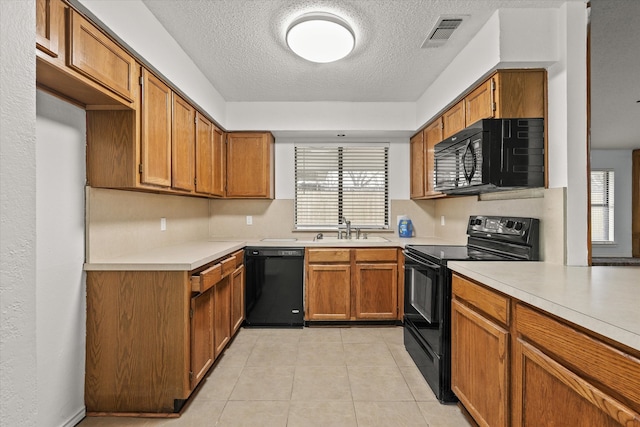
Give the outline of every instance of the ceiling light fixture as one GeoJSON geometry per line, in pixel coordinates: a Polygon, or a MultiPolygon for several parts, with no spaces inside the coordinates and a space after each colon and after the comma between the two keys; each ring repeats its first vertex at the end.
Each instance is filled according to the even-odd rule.
{"type": "Polygon", "coordinates": [[[290,49],[299,56],[309,61],[319,63],[327,63],[336,61],[345,57],[352,51],[355,45],[355,36],[349,25],[340,17],[327,13],[315,12],[302,15],[292,22],[286,32],[286,41],[290,49]]]}

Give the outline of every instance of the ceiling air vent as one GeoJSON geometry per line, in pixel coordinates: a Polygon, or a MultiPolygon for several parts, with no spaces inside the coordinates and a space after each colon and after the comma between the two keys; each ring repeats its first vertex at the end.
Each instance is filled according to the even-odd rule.
{"type": "Polygon", "coordinates": [[[441,46],[447,41],[462,22],[462,18],[445,18],[441,17],[438,21],[421,47],[425,48],[441,46]]]}

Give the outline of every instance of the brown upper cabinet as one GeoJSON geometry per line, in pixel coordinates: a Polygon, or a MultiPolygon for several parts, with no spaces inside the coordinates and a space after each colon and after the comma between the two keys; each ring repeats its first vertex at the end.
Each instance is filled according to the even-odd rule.
{"type": "Polygon", "coordinates": [[[141,184],[145,184],[162,187],[170,187],[172,183],[171,165],[172,157],[172,91],[165,83],[143,68],[142,73],[142,96],[141,119],[142,128],[141,139],[141,160],[139,168],[141,176],[140,180],[141,184]]]}
{"type": "Polygon", "coordinates": [[[226,198],[259,198],[272,199],[274,195],[274,151],[273,147],[274,141],[272,134],[268,132],[236,132],[228,134],[226,147],[227,171],[226,198]]]}
{"type": "Polygon", "coordinates": [[[55,58],[59,56],[59,40],[60,26],[63,25],[64,10],[59,0],[36,0],[36,45],[39,50],[44,52],[48,55],[55,58]]]}
{"type": "Polygon", "coordinates": [[[444,196],[442,193],[435,191],[434,167],[435,163],[434,158],[434,148],[437,143],[442,141],[443,129],[443,118],[439,117],[422,131],[413,136],[410,141],[411,173],[411,188],[410,197],[413,199],[435,198],[444,196]]]}
{"type": "Polygon", "coordinates": [[[462,130],[481,119],[490,118],[546,118],[546,71],[541,69],[515,70],[498,70],[487,79],[473,88],[441,115],[430,122],[411,138],[411,199],[441,197],[445,195],[434,190],[434,148],[436,144],[462,130]],[[422,140],[423,151],[418,147],[422,140]],[[424,166],[424,171],[420,171],[420,164],[424,166]]]}
{"type": "Polygon", "coordinates": [[[212,148],[213,152],[212,189],[212,193],[214,196],[225,197],[226,174],[226,153],[225,149],[226,135],[222,130],[214,126],[213,131],[213,144],[212,148]]]}
{"type": "Polygon", "coordinates": [[[68,65],[75,70],[121,96],[128,101],[133,101],[134,93],[137,89],[137,83],[134,78],[136,67],[136,61],[128,53],[75,11],[71,9],[69,13],[69,40],[68,65]]]}
{"type": "Polygon", "coordinates": [[[427,168],[425,156],[426,152],[424,140],[424,132],[422,131],[413,136],[410,140],[410,197],[414,199],[424,198],[425,194],[427,168]]]}
{"type": "Polygon", "coordinates": [[[443,139],[445,139],[464,129],[465,127],[465,104],[464,100],[460,101],[448,110],[442,115],[443,125],[443,139]]]}
{"type": "Polygon", "coordinates": [[[86,106],[108,106],[112,108],[134,108],[137,89],[137,67],[136,60],[104,33],[78,13],[60,0],[36,0],[36,80],[39,87],[60,96],[86,106]]]}
{"type": "Polygon", "coordinates": [[[178,190],[183,190],[189,192],[195,191],[195,137],[196,113],[195,108],[188,103],[175,93],[173,93],[172,127],[171,126],[172,138],[172,159],[171,163],[172,173],[172,188],[178,190]]]}

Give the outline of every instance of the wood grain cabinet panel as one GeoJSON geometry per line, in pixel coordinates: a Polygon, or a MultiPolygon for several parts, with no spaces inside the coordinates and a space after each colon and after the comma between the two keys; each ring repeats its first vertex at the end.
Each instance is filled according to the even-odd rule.
{"type": "Polygon", "coordinates": [[[226,196],[230,198],[273,198],[274,187],[273,170],[273,136],[269,133],[240,132],[227,134],[226,155],[226,175],[227,181],[226,196]]]}
{"type": "Polygon", "coordinates": [[[452,300],[451,330],[451,382],[453,391],[480,426],[508,426],[509,381],[509,347],[508,342],[509,334],[506,329],[461,304],[457,299],[452,300]]]}
{"type": "Polygon", "coordinates": [[[495,79],[491,78],[481,84],[468,95],[464,99],[465,104],[466,122],[466,127],[481,119],[490,118],[494,118],[496,106],[494,101],[495,79]]]}
{"type": "Polygon", "coordinates": [[[382,320],[387,319],[391,320],[396,319],[397,315],[398,301],[397,295],[398,287],[398,268],[397,263],[356,263],[355,274],[354,292],[355,296],[355,318],[359,320],[382,320]]]}
{"type": "Polygon", "coordinates": [[[196,141],[195,154],[196,158],[195,163],[195,191],[198,193],[208,195],[213,193],[213,146],[214,142],[213,137],[213,125],[208,119],[198,112],[196,114],[196,141]]]}
{"type": "Polygon", "coordinates": [[[351,313],[351,268],[350,264],[330,264],[326,265],[310,264],[307,266],[306,305],[306,320],[349,320],[351,313]]]}
{"type": "Polygon", "coordinates": [[[213,364],[215,356],[214,345],[214,289],[210,287],[206,291],[191,298],[191,309],[190,313],[191,321],[191,354],[190,385],[192,390],[202,380],[210,368],[213,364]]]}
{"type": "Polygon", "coordinates": [[[230,276],[226,276],[214,286],[215,300],[214,330],[215,356],[218,357],[222,352],[231,339],[231,283],[230,276]]]}
{"type": "Polygon", "coordinates": [[[231,330],[233,335],[239,330],[245,318],[245,269],[243,265],[239,265],[231,275],[231,330]]]}
{"type": "Polygon", "coordinates": [[[463,99],[453,106],[442,115],[443,125],[443,139],[445,139],[464,129],[466,127],[465,116],[465,103],[463,99]]]}
{"type": "Polygon", "coordinates": [[[63,9],[62,9],[60,0],[36,0],[36,45],[38,49],[44,52],[48,55],[55,58],[59,56],[59,27],[61,24],[63,9]]]}
{"type": "Polygon", "coordinates": [[[617,426],[636,427],[640,426],[640,414],[561,364],[534,346],[518,338],[515,347],[516,370],[517,374],[514,401],[514,427],[561,426],[612,427],[617,426]]]}
{"type": "Polygon", "coordinates": [[[421,131],[414,135],[410,140],[410,197],[413,199],[419,199],[425,197],[426,177],[428,172],[426,162],[426,154],[423,131],[421,131]]]}
{"type": "Polygon", "coordinates": [[[226,179],[226,154],[225,145],[226,137],[224,132],[220,129],[214,126],[213,131],[212,162],[212,193],[214,196],[223,197],[225,196],[226,179]]]}
{"type": "Polygon", "coordinates": [[[424,129],[425,157],[426,161],[425,184],[425,198],[442,197],[443,194],[435,190],[435,145],[443,140],[443,121],[441,116],[424,129]]]}
{"type": "Polygon", "coordinates": [[[192,192],[195,188],[195,169],[194,165],[195,159],[195,109],[177,94],[173,93],[172,122],[171,130],[172,150],[171,164],[172,176],[172,188],[192,192]]]}
{"type": "Polygon", "coordinates": [[[159,79],[143,68],[142,103],[141,168],[141,183],[164,187],[171,187],[171,152],[172,94],[171,89],[159,79]]]}
{"type": "Polygon", "coordinates": [[[134,100],[134,91],[138,89],[135,77],[136,62],[133,57],[104,34],[88,21],[71,8],[69,16],[69,39],[68,66],[100,84],[129,101],[134,100]]]}

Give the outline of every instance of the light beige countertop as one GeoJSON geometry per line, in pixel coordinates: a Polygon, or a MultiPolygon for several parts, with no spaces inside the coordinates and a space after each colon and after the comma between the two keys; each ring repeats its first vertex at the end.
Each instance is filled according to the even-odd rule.
{"type": "Polygon", "coordinates": [[[207,263],[247,246],[263,247],[403,247],[408,244],[451,244],[446,241],[436,238],[398,238],[391,235],[384,242],[373,239],[348,240],[326,239],[316,241],[299,239],[238,240],[240,239],[191,241],[137,253],[90,261],[84,264],[84,271],[188,271],[196,269],[207,263]]]}
{"type": "Polygon", "coordinates": [[[188,271],[196,269],[214,260],[225,256],[246,246],[243,241],[192,241],[132,254],[105,259],[95,260],[84,265],[84,270],[89,271],[188,271]]]}
{"type": "Polygon", "coordinates": [[[612,339],[640,351],[640,267],[574,267],[538,262],[448,262],[448,267],[452,270],[515,298],[594,332],[612,339]]]}

